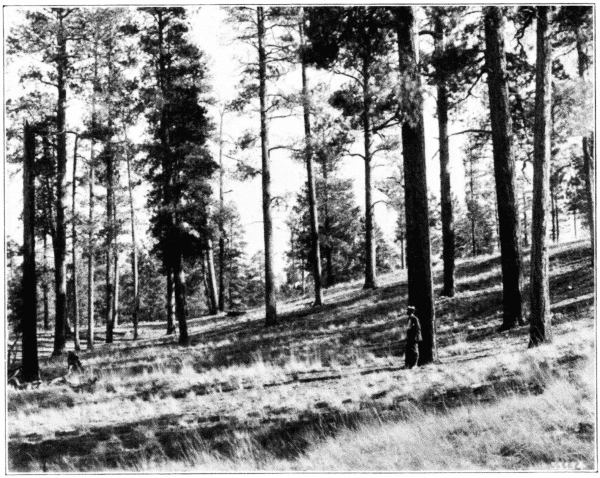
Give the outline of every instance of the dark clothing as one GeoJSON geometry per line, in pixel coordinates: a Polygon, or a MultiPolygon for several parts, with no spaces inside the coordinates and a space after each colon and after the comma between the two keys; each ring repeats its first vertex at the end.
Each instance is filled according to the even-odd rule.
{"type": "Polygon", "coordinates": [[[407,343],[406,347],[405,356],[405,368],[412,368],[416,366],[418,362],[419,352],[418,343],[415,342],[411,343],[407,343]]]}
{"type": "Polygon", "coordinates": [[[68,372],[74,371],[78,371],[83,370],[83,367],[79,358],[74,352],[70,351],[69,350],[67,358],[68,368],[68,372]]]}
{"type": "Polygon", "coordinates": [[[415,315],[411,313],[408,318],[406,342],[405,363],[406,368],[412,368],[417,365],[419,353],[418,346],[418,342],[422,341],[421,327],[419,320],[415,315]]]}
{"type": "Polygon", "coordinates": [[[413,314],[410,314],[408,318],[407,337],[407,341],[411,341],[418,342],[422,341],[421,327],[419,319],[413,314]]]}

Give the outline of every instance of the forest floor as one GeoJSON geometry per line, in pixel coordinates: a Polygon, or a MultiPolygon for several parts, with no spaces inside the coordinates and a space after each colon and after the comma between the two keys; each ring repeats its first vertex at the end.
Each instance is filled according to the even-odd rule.
{"type": "MultiPolygon", "coordinates": [[[[528,325],[498,334],[501,317],[500,259],[495,255],[460,261],[457,267],[457,294],[454,298],[439,298],[440,287],[435,286],[439,362],[412,370],[403,370],[403,328],[407,298],[406,271],[381,276],[379,290],[363,291],[361,280],[327,289],[323,308],[312,308],[310,298],[279,304],[280,326],[264,328],[264,309],[255,309],[240,317],[210,316],[189,320],[192,347],[178,347],[176,337],[164,335],[165,324],[141,324],[141,339],[132,342],[129,324],[120,325],[115,345],[98,344],[93,352],[80,352],[85,372],[66,376],[66,357],[50,358],[52,335],[41,331],[42,384],[35,389],[7,390],[8,471],[247,471],[306,470],[355,471],[380,470],[455,470],[596,469],[596,347],[594,270],[587,241],[552,247],[550,269],[554,343],[528,350],[528,325]]],[[[435,283],[441,284],[441,270],[435,270],[435,283]]]]}

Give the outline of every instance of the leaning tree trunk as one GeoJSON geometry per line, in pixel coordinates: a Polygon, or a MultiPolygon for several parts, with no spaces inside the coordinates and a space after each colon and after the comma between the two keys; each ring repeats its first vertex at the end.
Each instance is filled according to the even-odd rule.
{"type": "Polygon", "coordinates": [[[531,277],[530,301],[531,305],[529,348],[552,341],[548,271],[549,267],[547,222],[549,197],[549,176],[551,153],[551,73],[552,61],[551,38],[551,7],[537,7],[537,34],[536,85],[534,135],[533,215],[532,220],[531,277]]]}
{"type": "Polygon", "coordinates": [[[76,198],[77,164],[78,144],[79,136],[76,134],[74,142],[73,170],[72,183],[72,255],[73,271],[72,275],[73,283],[73,320],[74,348],[78,352],[81,348],[79,333],[80,313],[79,308],[78,283],[78,275],[77,242],[76,217],[76,198]]]}
{"type": "MultiPolygon", "coordinates": [[[[438,72],[437,87],[437,105],[439,136],[441,213],[443,252],[444,284],[442,292],[444,296],[451,297],[455,296],[455,238],[450,171],[448,125],[448,95],[444,73],[438,72]]],[[[445,47],[445,35],[441,8],[436,8],[435,23],[435,44],[436,54],[440,59],[443,54],[445,47]]]]}
{"type": "Polygon", "coordinates": [[[257,7],[258,56],[260,113],[260,124],[262,171],[262,199],[265,254],[265,283],[266,327],[278,324],[277,314],[276,283],[273,262],[274,258],[273,233],[273,228],[271,210],[271,180],[268,135],[267,100],[267,90],[266,86],[267,74],[267,58],[265,48],[265,36],[264,13],[263,7],[257,7]]]}
{"type": "Polygon", "coordinates": [[[22,312],[21,321],[22,343],[22,380],[28,383],[39,379],[39,370],[37,336],[37,296],[36,273],[35,244],[35,174],[34,170],[35,158],[35,133],[26,121],[24,128],[24,151],[23,176],[23,273],[22,282],[22,312]]]}
{"type": "Polygon", "coordinates": [[[412,7],[395,7],[398,41],[400,73],[411,77],[416,88],[413,94],[414,103],[411,108],[413,112],[412,121],[405,121],[402,125],[402,140],[405,178],[405,197],[408,280],[408,302],[415,307],[421,322],[422,340],[419,344],[419,364],[427,364],[437,359],[436,331],[431,264],[425,146],[422,99],[420,95],[420,79],[418,71],[418,42],[416,34],[417,26],[412,7]]]}
{"type": "Polygon", "coordinates": [[[67,48],[67,44],[63,24],[63,17],[60,17],[60,23],[57,35],[58,56],[57,67],[57,81],[58,99],[56,113],[57,138],[56,159],[56,222],[55,234],[53,243],[55,268],[55,330],[53,356],[59,356],[64,352],[66,341],[67,311],[66,294],[66,257],[67,253],[65,212],[67,200],[66,170],[67,168],[65,119],[66,103],[67,48]]]}
{"type": "Polygon", "coordinates": [[[138,282],[138,260],[136,236],[135,227],[136,229],[136,221],[133,197],[133,187],[131,173],[131,159],[129,153],[129,149],[127,149],[126,156],[128,179],[128,185],[130,208],[131,229],[132,247],[132,281],[134,301],[132,317],[133,327],[133,339],[137,341],[138,337],[139,311],[140,306],[140,302],[138,282]]]}
{"type": "Polygon", "coordinates": [[[501,248],[501,262],[503,289],[503,321],[500,331],[507,330],[522,322],[521,263],[519,241],[519,219],[516,189],[515,163],[512,148],[512,123],[509,109],[506,60],[504,45],[504,16],[500,7],[484,7],[484,14],[486,50],[485,54],[487,67],[495,178],[496,185],[497,203],[503,205],[499,210],[499,233],[501,248]]]}
{"type": "MultiPolygon", "coordinates": [[[[307,174],[308,200],[310,221],[311,251],[310,257],[313,275],[315,297],[314,306],[321,306],[323,302],[322,291],[322,283],[321,258],[319,234],[318,211],[314,173],[312,142],[310,119],[310,104],[306,68],[307,70],[306,62],[303,55],[301,64],[302,82],[303,114],[305,137],[305,149],[307,174]]],[[[300,32],[301,47],[304,48],[304,36],[305,20],[304,11],[302,8],[299,28],[300,32]]]]}

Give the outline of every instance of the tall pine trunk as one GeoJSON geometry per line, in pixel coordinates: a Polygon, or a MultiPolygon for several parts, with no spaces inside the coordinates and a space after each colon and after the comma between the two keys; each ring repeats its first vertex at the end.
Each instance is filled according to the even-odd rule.
{"type": "Polygon", "coordinates": [[[499,236],[501,247],[501,261],[503,292],[503,321],[500,331],[511,329],[518,323],[522,323],[521,266],[519,239],[519,219],[516,186],[515,163],[512,148],[512,122],[509,109],[506,60],[504,45],[504,18],[501,7],[484,7],[484,16],[486,49],[485,53],[488,82],[496,191],[496,203],[502,205],[498,212],[499,236]]]}
{"type": "MultiPolygon", "coordinates": [[[[87,350],[93,350],[94,346],[94,340],[95,288],[95,245],[96,245],[94,212],[95,200],[94,188],[95,184],[95,141],[92,134],[90,149],[89,174],[89,204],[88,259],[88,277],[87,300],[88,304],[87,315],[87,325],[86,344],[87,350]]],[[[97,27],[95,32],[94,43],[93,89],[94,93],[92,97],[92,129],[96,129],[97,123],[96,100],[96,91],[99,89],[98,84],[98,60],[99,32],[97,27]]]]}
{"type": "MultiPolygon", "coordinates": [[[[312,145],[312,138],[310,120],[310,105],[307,76],[307,67],[303,54],[301,68],[302,80],[303,117],[304,121],[306,163],[307,173],[308,199],[310,224],[311,244],[311,252],[310,257],[313,275],[315,297],[314,306],[321,306],[323,302],[322,291],[322,280],[320,243],[319,234],[318,211],[314,173],[312,145]]],[[[300,32],[301,48],[303,48],[305,43],[304,38],[305,18],[304,11],[302,8],[299,28],[300,32]]]]}
{"type": "Polygon", "coordinates": [[[90,148],[89,181],[89,213],[88,258],[88,280],[87,299],[88,303],[87,316],[87,323],[86,346],[88,350],[93,350],[94,346],[94,338],[95,282],[95,223],[94,212],[95,196],[94,192],[95,178],[95,163],[94,150],[95,144],[92,140],[90,148]]]}
{"type": "Polygon", "coordinates": [[[549,267],[547,223],[549,196],[549,177],[551,154],[551,69],[552,65],[551,34],[551,7],[536,7],[537,14],[536,83],[534,136],[533,214],[532,219],[531,276],[531,291],[530,339],[529,346],[534,347],[552,340],[548,271],[549,267]]]}
{"type": "Polygon", "coordinates": [[[422,99],[420,95],[420,79],[418,69],[418,42],[416,21],[412,7],[395,7],[400,73],[410,76],[415,86],[412,121],[405,121],[402,125],[402,139],[405,181],[405,200],[408,279],[408,303],[416,308],[416,313],[420,320],[423,340],[419,344],[419,365],[430,363],[437,359],[436,331],[431,264],[425,146],[422,99]]]}
{"type": "Polygon", "coordinates": [[[139,310],[140,306],[138,270],[138,258],[136,236],[136,221],[133,197],[133,188],[131,172],[131,160],[128,148],[126,154],[126,158],[128,178],[128,186],[130,209],[131,230],[132,248],[132,283],[134,299],[132,316],[133,328],[133,339],[137,340],[138,338],[139,310]]]}
{"type": "Polygon", "coordinates": [[[223,119],[226,111],[224,107],[220,114],[219,137],[219,202],[220,206],[219,223],[219,285],[218,289],[219,293],[218,300],[218,309],[223,312],[225,308],[225,235],[224,212],[224,178],[223,155],[223,119]]]}
{"type": "Polygon", "coordinates": [[[74,146],[73,165],[72,188],[72,255],[73,271],[72,275],[73,283],[73,321],[74,347],[77,352],[81,349],[79,333],[80,316],[78,288],[78,269],[77,246],[76,213],[76,203],[77,161],[79,136],[75,134],[74,146]]]}
{"type": "Polygon", "coordinates": [[[364,289],[373,289],[377,287],[376,278],[375,245],[373,235],[374,228],[373,223],[372,184],[371,145],[372,141],[371,134],[371,119],[370,115],[371,103],[371,94],[369,90],[369,62],[363,58],[362,73],[363,89],[362,93],[363,97],[363,113],[362,121],[364,140],[365,183],[365,228],[366,232],[365,243],[366,250],[365,279],[364,289]]]}
{"type": "Polygon", "coordinates": [[[67,42],[64,29],[64,17],[60,14],[57,35],[58,58],[57,63],[57,83],[58,97],[56,113],[57,138],[56,159],[56,181],[55,185],[56,197],[56,223],[55,234],[53,243],[55,268],[55,330],[53,356],[61,355],[64,351],[66,343],[67,313],[66,290],[66,257],[67,253],[66,234],[66,225],[65,214],[67,199],[66,169],[67,169],[65,118],[67,93],[66,92],[66,80],[68,59],[67,54],[67,42]]]}
{"type": "Polygon", "coordinates": [[[37,296],[36,273],[35,242],[35,133],[26,121],[24,128],[24,151],[23,174],[23,265],[22,292],[22,312],[21,321],[22,343],[22,380],[28,383],[39,379],[39,370],[37,336],[37,296]]]}
{"type": "Polygon", "coordinates": [[[114,326],[113,317],[113,303],[114,285],[113,283],[114,275],[112,271],[114,264],[113,260],[114,254],[114,216],[113,212],[114,208],[114,185],[113,155],[112,146],[109,141],[105,148],[106,170],[107,191],[106,214],[106,269],[105,273],[106,289],[106,343],[113,343],[113,332],[114,326]]]}
{"type": "MultiPolygon", "coordinates": [[[[437,106],[439,137],[440,173],[441,214],[442,232],[444,279],[442,295],[452,298],[455,294],[455,241],[454,220],[450,174],[449,142],[448,131],[448,94],[444,74],[438,71],[437,88],[437,106]]],[[[441,8],[437,7],[435,18],[435,46],[436,54],[439,58],[443,55],[445,47],[445,35],[441,8]]]]}
{"type": "Polygon", "coordinates": [[[267,60],[265,48],[265,42],[264,7],[257,7],[258,56],[260,113],[260,124],[262,171],[262,198],[265,256],[265,287],[266,327],[278,324],[277,314],[276,289],[275,274],[273,264],[274,257],[273,234],[273,228],[271,210],[271,177],[269,153],[267,105],[267,60]]]}

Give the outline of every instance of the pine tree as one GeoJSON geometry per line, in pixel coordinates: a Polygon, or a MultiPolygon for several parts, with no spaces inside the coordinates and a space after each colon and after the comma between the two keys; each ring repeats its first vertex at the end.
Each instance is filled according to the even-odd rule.
{"type": "Polygon", "coordinates": [[[552,47],[551,43],[552,27],[552,7],[536,7],[537,19],[536,65],[536,90],[534,144],[534,177],[531,264],[531,292],[530,339],[529,346],[534,347],[552,340],[549,283],[548,229],[547,225],[549,198],[549,176],[551,152],[551,87],[552,47]]]}
{"type": "MultiPolygon", "coordinates": [[[[179,327],[179,344],[188,345],[186,293],[184,262],[184,254],[190,239],[190,234],[185,225],[194,219],[196,225],[205,223],[201,216],[206,216],[206,203],[203,199],[210,194],[210,188],[204,183],[213,173],[216,167],[206,147],[212,126],[208,118],[203,96],[207,91],[205,79],[207,73],[203,53],[185,39],[188,28],[185,22],[186,14],[184,8],[143,8],[144,20],[139,27],[142,49],[146,56],[143,71],[143,78],[146,84],[143,93],[143,101],[153,141],[148,147],[148,179],[152,182],[151,204],[155,212],[153,219],[153,233],[158,240],[157,248],[167,274],[172,273],[175,304],[175,313],[179,327]],[[189,218],[191,208],[194,214],[189,218]]],[[[205,237],[206,231],[194,231],[201,237],[205,237]]]]}
{"type": "Polygon", "coordinates": [[[405,180],[405,203],[406,215],[409,303],[415,307],[421,323],[423,340],[419,344],[419,364],[426,364],[437,360],[436,328],[431,267],[428,198],[427,193],[425,148],[424,139],[423,107],[420,89],[417,26],[412,7],[394,7],[392,11],[395,17],[401,78],[408,87],[404,89],[406,95],[403,110],[412,112],[411,116],[406,116],[402,124],[402,143],[405,180]]]}
{"type": "Polygon", "coordinates": [[[488,76],[489,99],[492,133],[497,203],[503,206],[499,208],[499,222],[503,292],[503,321],[499,331],[507,330],[522,323],[521,264],[519,238],[519,218],[516,191],[516,179],[512,140],[512,121],[509,107],[505,49],[504,44],[504,16],[501,7],[484,7],[484,14],[486,50],[486,65],[488,76]]]}

